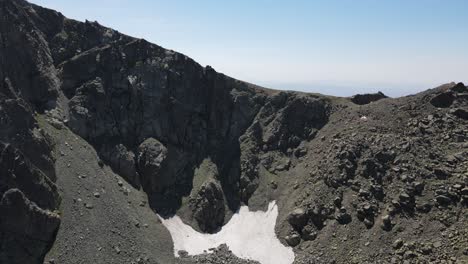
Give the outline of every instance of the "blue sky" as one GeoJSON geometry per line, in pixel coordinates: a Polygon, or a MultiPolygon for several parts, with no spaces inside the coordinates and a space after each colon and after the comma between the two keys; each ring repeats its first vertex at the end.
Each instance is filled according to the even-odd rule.
{"type": "Polygon", "coordinates": [[[351,95],[355,93],[381,90],[392,96],[406,95],[452,81],[462,81],[468,84],[468,1],[462,0],[295,0],[244,0],[230,1],[208,0],[189,1],[175,0],[168,1],[154,0],[31,0],[34,3],[60,11],[68,17],[80,20],[88,19],[116,29],[123,33],[142,38],[167,48],[181,52],[193,58],[203,65],[210,65],[218,71],[239,79],[278,89],[310,91],[336,95],[351,95]]]}

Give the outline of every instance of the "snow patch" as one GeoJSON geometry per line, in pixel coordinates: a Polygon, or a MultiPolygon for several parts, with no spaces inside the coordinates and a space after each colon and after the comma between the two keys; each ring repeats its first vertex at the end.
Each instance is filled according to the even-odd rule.
{"type": "Polygon", "coordinates": [[[208,252],[210,248],[215,248],[222,244],[226,244],[233,253],[235,255],[240,258],[254,260],[258,261],[263,264],[291,264],[295,257],[292,248],[282,245],[276,235],[274,229],[278,213],[278,208],[274,201],[270,203],[266,212],[260,211],[250,211],[247,206],[242,206],[237,213],[233,215],[230,221],[218,232],[214,234],[207,234],[198,232],[188,225],[187,225],[177,216],[166,219],[161,218],[162,223],[169,231],[172,237],[174,244],[174,253],[177,258],[179,256],[178,252],[181,250],[187,251],[189,255],[196,255],[208,252]]]}

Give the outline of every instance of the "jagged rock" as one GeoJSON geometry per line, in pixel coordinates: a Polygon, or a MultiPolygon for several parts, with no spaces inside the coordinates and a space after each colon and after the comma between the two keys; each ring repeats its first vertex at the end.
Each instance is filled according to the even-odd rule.
{"type": "Polygon", "coordinates": [[[412,208],[414,205],[414,196],[411,194],[405,191],[404,191],[400,193],[398,197],[399,201],[398,199],[399,205],[400,205],[405,208],[408,209],[412,208]]]}
{"type": "Polygon", "coordinates": [[[288,216],[288,222],[297,230],[302,230],[303,227],[307,224],[308,220],[308,216],[305,210],[301,208],[295,208],[288,216]]]}
{"type": "Polygon", "coordinates": [[[363,222],[368,229],[372,228],[374,224],[374,219],[372,218],[365,218],[363,221],[363,222]]]}
{"type": "Polygon", "coordinates": [[[276,171],[281,171],[288,170],[290,166],[291,162],[290,159],[285,159],[281,161],[275,168],[276,171]]]}
{"type": "Polygon", "coordinates": [[[381,226],[383,230],[389,231],[391,230],[393,226],[391,216],[389,215],[384,215],[382,218],[382,226],[381,226]]]}
{"type": "Polygon", "coordinates": [[[141,180],[144,186],[147,186],[152,189],[158,189],[163,187],[162,184],[164,184],[161,179],[159,173],[167,156],[168,152],[166,147],[162,143],[157,140],[153,138],[149,138],[144,141],[138,148],[138,155],[137,159],[138,165],[138,169],[140,173],[141,180]]]}
{"type": "Polygon", "coordinates": [[[392,246],[393,246],[394,249],[400,249],[404,244],[404,243],[402,239],[398,239],[394,241],[392,246]]]}
{"type": "Polygon", "coordinates": [[[193,200],[191,202],[191,206],[193,213],[194,217],[196,220],[200,229],[204,232],[212,233],[217,231],[222,225],[224,221],[225,209],[225,203],[222,190],[220,185],[213,180],[209,180],[209,181],[203,184],[193,200]]]}
{"type": "Polygon", "coordinates": [[[346,209],[342,208],[339,213],[335,216],[335,220],[336,219],[338,223],[343,224],[343,225],[346,224],[350,223],[352,220],[352,218],[350,214],[346,212],[346,209]]]}
{"type": "Polygon", "coordinates": [[[434,170],[434,175],[439,179],[445,179],[449,177],[450,175],[450,173],[443,168],[437,168],[435,169],[434,170]]]}
{"type": "Polygon", "coordinates": [[[301,237],[297,234],[295,233],[285,237],[285,239],[288,244],[289,245],[293,247],[297,246],[300,242],[301,241],[301,237]]]}
{"type": "Polygon", "coordinates": [[[18,188],[31,200],[36,202],[41,207],[47,209],[55,209],[59,202],[59,197],[57,193],[56,187],[52,181],[41,171],[37,169],[21,151],[10,144],[6,145],[0,142],[0,168],[2,172],[7,172],[0,177],[0,195],[6,190],[12,188],[18,188]]]}
{"type": "MultiPolygon", "coordinates": [[[[30,103],[24,99],[33,101],[39,105],[43,104],[45,98],[35,98],[35,92],[25,90],[21,96],[11,94],[13,86],[22,85],[21,89],[28,89],[27,84],[30,80],[23,79],[21,74],[29,72],[29,67],[36,67],[37,65],[20,66],[24,69],[18,72],[11,72],[16,66],[12,64],[10,69],[5,69],[4,60],[0,65],[0,77],[4,74],[11,74],[8,80],[9,88],[5,88],[0,80],[0,213],[0,263],[28,263],[37,264],[42,263],[45,255],[54,241],[56,231],[60,223],[60,219],[57,215],[49,212],[58,209],[60,198],[54,182],[56,178],[54,163],[51,153],[53,145],[45,132],[38,128],[30,103]]],[[[4,6],[0,6],[0,35],[5,38],[9,35],[4,35],[3,26],[7,26],[12,21],[5,21],[4,6]]],[[[38,79],[36,88],[47,96],[48,87],[42,87],[43,83],[38,79]]],[[[0,49],[1,56],[7,53],[4,45],[0,49]]],[[[14,24],[15,30],[21,25],[14,24]]],[[[32,58],[24,58],[26,63],[32,58]]],[[[15,57],[15,63],[19,57],[15,57]]]]}
{"type": "Polygon", "coordinates": [[[453,91],[459,93],[464,93],[468,92],[468,88],[462,83],[460,83],[462,82],[458,83],[450,89],[453,91]]]}
{"type": "Polygon", "coordinates": [[[263,127],[262,139],[262,143],[266,145],[268,150],[280,149],[281,151],[286,152],[288,148],[294,148],[298,146],[302,140],[308,139],[312,139],[316,133],[327,121],[327,103],[325,100],[311,96],[300,96],[296,95],[292,96],[282,92],[280,92],[270,99],[270,100],[260,111],[259,115],[265,119],[260,123],[263,127]]]}
{"type": "Polygon", "coordinates": [[[308,210],[309,222],[313,224],[316,228],[321,229],[323,228],[325,220],[333,213],[333,211],[326,208],[325,209],[323,205],[314,205],[308,210]]]}
{"type": "Polygon", "coordinates": [[[123,144],[119,144],[109,148],[103,148],[100,153],[104,158],[106,160],[110,163],[111,168],[123,177],[134,186],[140,186],[140,181],[139,176],[136,170],[135,159],[135,154],[131,151],[126,148],[123,144]]]}
{"type": "Polygon", "coordinates": [[[451,111],[452,114],[462,119],[467,120],[468,120],[468,111],[464,109],[460,108],[456,108],[458,109],[453,109],[453,111],[451,111]]]}
{"type": "Polygon", "coordinates": [[[428,203],[424,203],[422,204],[417,204],[416,206],[416,210],[418,210],[420,212],[427,213],[431,211],[432,207],[432,205],[428,203]]]}
{"type": "Polygon", "coordinates": [[[308,241],[315,240],[317,236],[318,235],[316,230],[313,226],[309,225],[307,225],[302,229],[301,234],[301,236],[303,240],[308,241]]]}
{"type": "Polygon", "coordinates": [[[17,264],[28,263],[42,263],[44,254],[50,247],[55,239],[55,235],[60,223],[60,219],[58,215],[49,211],[42,209],[25,197],[25,196],[19,189],[10,189],[4,193],[0,201],[0,263],[7,263],[17,264]]]}
{"type": "Polygon", "coordinates": [[[439,195],[435,197],[436,200],[438,204],[443,206],[447,205],[451,203],[451,199],[448,197],[444,195],[439,195]]]}
{"type": "Polygon", "coordinates": [[[468,196],[468,187],[464,187],[466,188],[461,189],[460,193],[462,194],[460,195],[467,196],[468,196]]]}
{"type": "MultiPolygon", "coordinates": [[[[268,200],[279,199],[280,210],[276,231],[283,238],[292,231],[285,214],[297,206],[306,208],[307,221],[298,225],[289,239],[294,246],[302,240],[316,240],[295,248],[298,262],[338,263],[411,262],[417,256],[419,262],[440,262],[456,256],[455,261],[463,257],[460,239],[463,235],[468,194],[466,190],[467,155],[461,153],[467,146],[466,118],[467,88],[462,84],[449,84],[411,96],[374,101],[373,95],[354,97],[355,103],[368,105],[357,107],[348,99],[312,94],[265,89],[220,74],[210,67],[203,67],[184,55],[122,34],[93,22],[83,23],[65,18],[59,13],[18,0],[7,0],[0,3],[0,117],[0,198],[9,190],[18,188],[27,200],[44,212],[56,210],[60,201],[55,183],[55,171],[75,170],[78,166],[69,160],[54,167],[53,154],[60,153],[69,158],[95,149],[104,161],[135,186],[141,175],[141,187],[148,196],[148,207],[163,215],[179,212],[186,223],[199,224],[200,229],[215,230],[243,203],[258,209],[268,200]],[[46,119],[59,119],[63,126],[52,122],[54,138],[75,133],[93,146],[89,149],[65,144],[66,149],[56,149],[41,128],[51,128],[46,119]],[[393,231],[375,239],[383,231],[373,227],[374,221],[386,228],[393,226],[395,234],[416,240],[400,246],[397,251],[389,253],[393,231]],[[197,178],[197,168],[205,159],[211,159],[217,170],[216,178],[197,178]],[[423,241],[432,241],[437,233],[451,241],[443,242],[426,256],[416,246],[423,241]],[[356,225],[337,226],[335,220],[346,224],[348,217],[356,215],[370,231],[356,225]],[[336,237],[342,237],[345,247],[336,247],[336,237]],[[461,233],[451,237],[453,230],[461,233]]],[[[99,209],[114,192],[126,205],[115,203],[115,211],[132,209],[140,204],[141,196],[135,200],[133,188],[112,178],[109,186],[102,186],[101,178],[107,175],[104,162],[87,159],[83,162],[99,172],[80,179],[80,187],[69,204],[83,215],[99,215],[100,210],[85,211],[84,201],[95,200],[99,209]],[[102,189],[103,199],[94,199],[93,191],[102,189]]],[[[132,236],[124,236],[126,230],[116,230],[114,240],[127,239],[124,244],[113,240],[111,248],[117,245],[123,262],[139,259],[138,242],[157,233],[148,240],[165,244],[171,241],[158,231],[158,225],[146,225],[148,232],[135,232],[134,221],[129,221],[132,236]]],[[[115,251],[97,247],[99,254],[82,254],[81,239],[74,244],[65,238],[53,251],[55,262],[115,262],[115,251]],[[113,255],[105,260],[107,250],[113,255]]],[[[0,243],[18,242],[12,247],[0,246],[0,257],[10,248],[30,249],[19,231],[10,238],[0,235],[0,243]]],[[[240,263],[222,248],[219,255],[204,254],[201,260],[214,263],[240,263]]],[[[49,246],[27,255],[40,263],[49,246]]],[[[86,230],[92,222],[75,221],[76,228],[86,230]]],[[[172,263],[172,252],[169,248],[165,262],[172,263]]],[[[198,261],[190,256],[176,261],[198,261]]],[[[53,219],[44,230],[48,230],[57,223],[53,219]]],[[[99,228],[89,231],[105,229],[108,225],[99,223],[99,228]]],[[[110,219],[112,225],[119,224],[118,220],[110,219]]]]}
{"type": "Polygon", "coordinates": [[[378,93],[370,94],[358,94],[351,97],[351,101],[356,104],[361,105],[370,104],[368,103],[374,102],[385,98],[389,98],[386,95],[379,91],[378,93]]]}
{"type": "Polygon", "coordinates": [[[441,108],[445,108],[450,107],[455,99],[455,98],[452,93],[448,92],[443,92],[433,97],[430,101],[431,104],[436,107],[441,108]]]}
{"type": "Polygon", "coordinates": [[[295,156],[298,157],[302,157],[306,155],[307,153],[307,149],[304,147],[298,147],[294,152],[295,156]]]}
{"type": "Polygon", "coordinates": [[[47,120],[51,125],[57,129],[61,130],[62,128],[63,130],[64,124],[62,122],[54,118],[51,118],[47,120]]]}
{"type": "Polygon", "coordinates": [[[183,264],[190,264],[194,263],[209,264],[219,263],[234,264],[260,264],[259,262],[247,259],[243,259],[238,257],[233,254],[226,244],[221,244],[219,247],[211,249],[205,253],[199,255],[191,256],[186,256],[182,253],[182,258],[178,259],[178,263],[183,264]]]}
{"type": "Polygon", "coordinates": [[[342,197],[338,196],[334,198],[333,202],[336,207],[341,207],[342,203],[342,197]]]}
{"type": "Polygon", "coordinates": [[[359,204],[357,210],[357,215],[358,219],[362,221],[368,229],[372,227],[374,225],[374,221],[376,209],[376,207],[366,202],[359,204]]]}
{"type": "Polygon", "coordinates": [[[425,184],[422,182],[414,182],[413,184],[415,191],[415,192],[417,195],[421,195],[424,189],[425,184]]]}

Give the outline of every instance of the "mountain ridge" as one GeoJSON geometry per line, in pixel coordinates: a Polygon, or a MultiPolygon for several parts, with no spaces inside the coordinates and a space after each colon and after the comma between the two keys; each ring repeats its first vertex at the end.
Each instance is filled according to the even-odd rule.
{"type": "MultiPolygon", "coordinates": [[[[93,22],[80,22],[65,18],[61,13],[19,0],[1,0],[0,5],[0,73],[1,153],[0,166],[5,173],[0,180],[0,263],[42,263],[50,248],[46,262],[78,263],[82,260],[106,263],[127,263],[133,261],[173,263],[201,261],[197,259],[170,257],[170,234],[151,215],[152,211],[165,216],[177,214],[198,231],[213,233],[226,223],[242,204],[254,210],[265,209],[271,200],[277,200],[279,210],[276,231],[281,242],[295,248],[296,263],[347,263],[350,257],[354,263],[372,262],[377,257],[384,262],[466,259],[466,219],[468,150],[466,145],[468,90],[463,83],[451,83],[411,96],[387,98],[382,94],[361,95],[351,98],[328,96],[310,93],[272,90],[237,80],[217,72],[209,66],[203,67],[185,55],[122,34],[93,22]],[[434,246],[430,240],[447,231],[454,246],[434,246]],[[78,236],[98,242],[91,247],[79,242],[78,236]],[[391,247],[395,235],[409,242],[391,247]],[[121,222],[109,221],[107,215],[127,219],[121,222]],[[407,227],[413,227],[421,233],[418,240],[407,227]],[[151,253],[151,240],[157,241],[157,248],[151,253]],[[140,229],[143,220],[148,223],[146,229],[140,229]],[[25,208],[19,214],[11,208],[25,208]],[[336,237],[350,237],[342,241],[336,237]]],[[[241,261],[228,254],[231,262],[241,261]]],[[[209,264],[211,256],[201,256],[209,264]]],[[[223,247],[218,254],[227,254],[223,247]]]]}

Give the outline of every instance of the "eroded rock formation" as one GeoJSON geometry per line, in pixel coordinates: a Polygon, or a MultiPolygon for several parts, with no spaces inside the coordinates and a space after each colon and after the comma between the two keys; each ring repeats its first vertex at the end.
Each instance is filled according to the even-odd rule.
{"type": "MultiPolygon", "coordinates": [[[[363,263],[380,259],[384,262],[465,260],[468,253],[466,220],[467,194],[467,133],[468,89],[463,83],[451,83],[413,96],[391,99],[380,93],[344,98],[294,92],[273,91],[234,79],[217,72],[209,66],[203,67],[185,55],[125,35],[94,22],[80,22],[68,19],[60,13],[18,0],[0,0],[0,263],[40,263],[53,243],[61,221],[70,221],[85,230],[89,229],[80,219],[83,209],[95,210],[93,203],[72,196],[80,194],[88,199],[105,197],[106,192],[128,196],[131,191],[143,190],[153,211],[165,216],[183,212],[184,220],[205,232],[216,232],[242,204],[263,210],[270,200],[277,200],[279,211],[276,231],[283,242],[295,247],[296,263],[318,262],[363,263]],[[94,183],[66,195],[76,214],[65,216],[59,214],[60,198],[55,181],[62,176],[55,173],[54,156],[65,154],[53,148],[64,136],[64,130],[85,140],[97,151],[100,169],[93,168],[93,175],[83,175],[78,172],[61,168],[69,176],[89,179],[94,183]],[[132,185],[127,187],[123,181],[95,190],[108,167],[132,185]],[[45,133],[44,126],[54,135],[45,133]]],[[[71,263],[78,263],[80,253],[69,253],[71,249],[66,245],[53,253],[71,263]]],[[[120,257],[118,263],[128,261],[122,255],[132,252],[113,244],[111,250],[120,257]]],[[[65,144],[72,153],[96,155],[85,147],[75,144],[75,149],[65,144]]],[[[108,204],[122,208],[136,206],[130,201],[117,206],[111,198],[108,204]]],[[[141,223],[130,224],[140,230],[141,223]]],[[[107,226],[101,222],[96,231],[107,226]]],[[[105,260],[116,261],[113,255],[105,260]]],[[[89,160],[78,165],[86,167],[89,160]]],[[[133,231],[124,234],[141,234],[133,231]]]]}

